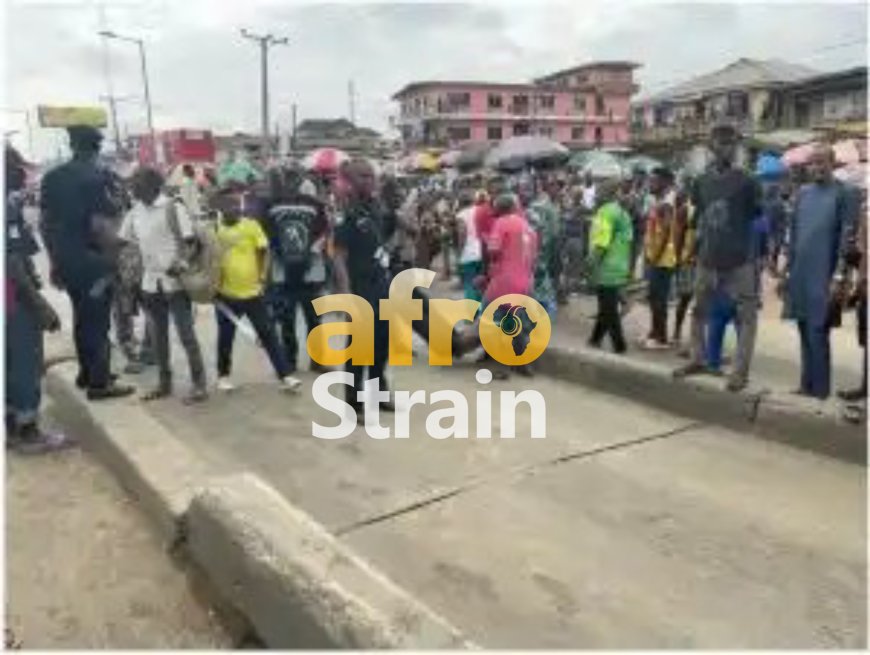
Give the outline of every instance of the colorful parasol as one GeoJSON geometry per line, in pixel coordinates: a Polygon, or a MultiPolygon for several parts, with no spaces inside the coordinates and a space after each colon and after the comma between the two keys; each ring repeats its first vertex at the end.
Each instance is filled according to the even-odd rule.
{"type": "Polygon", "coordinates": [[[306,170],[322,174],[327,174],[336,173],[341,164],[349,159],[349,155],[344,151],[334,148],[320,148],[309,153],[303,160],[303,166],[306,170]]]}

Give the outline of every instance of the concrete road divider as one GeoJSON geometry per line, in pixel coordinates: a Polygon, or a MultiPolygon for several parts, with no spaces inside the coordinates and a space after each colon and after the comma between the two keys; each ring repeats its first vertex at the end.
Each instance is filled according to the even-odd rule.
{"type": "Polygon", "coordinates": [[[702,376],[678,380],[673,378],[673,369],[662,364],[629,358],[598,350],[566,347],[551,344],[536,363],[540,372],[586,386],[602,392],[625,397],[637,402],[703,422],[718,425],[855,463],[866,463],[867,443],[865,427],[845,422],[837,413],[835,406],[752,387],[740,393],[731,393],[724,390],[725,380],[702,376]]]}
{"type": "Polygon", "coordinates": [[[155,523],[161,538],[192,564],[224,601],[242,614],[269,648],[352,648],[453,649],[474,647],[458,630],[384,576],[255,475],[246,472],[231,474],[215,469],[177,439],[134,399],[90,404],[75,386],[76,364],[66,363],[51,367],[45,378],[60,421],[102,460],[155,523]]]}
{"type": "Polygon", "coordinates": [[[290,504],[253,474],[236,474],[214,482],[194,498],[186,518],[186,548],[195,561],[202,567],[224,597],[251,619],[258,634],[271,646],[279,648],[399,648],[403,649],[464,648],[471,646],[454,628],[353,553],[307,515],[290,504]]]}
{"type": "Polygon", "coordinates": [[[63,363],[50,368],[46,376],[46,387],[55,402],[58,415],[65,426],[102,460],[155,523],[160,537],[172,545],[177,540],[180,521],[196,491],[207,483],[210,471],[206,464],[171,434],[135,401],[89,403],[75,384],[77,363],[63,363]]]}

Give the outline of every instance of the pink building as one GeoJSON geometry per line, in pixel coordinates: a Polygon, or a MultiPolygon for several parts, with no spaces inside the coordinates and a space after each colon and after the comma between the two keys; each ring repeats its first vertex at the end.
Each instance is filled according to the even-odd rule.
{"type": "Polygon", "coordinates": [[[639,66],[630,62],[608,61],[590,63],[554,73],[525,84],[442,81],[423,81],[410,83],[392,97],[401,105],[398,124],[404,144],[411,147],[423,145],[453,147],[475,142],[492,142],[518,135],[533,134],[549,137],[570,147],[623,146],[629,143],[630,98],[638,90],[633,80],[633,70],[639,66]]]}

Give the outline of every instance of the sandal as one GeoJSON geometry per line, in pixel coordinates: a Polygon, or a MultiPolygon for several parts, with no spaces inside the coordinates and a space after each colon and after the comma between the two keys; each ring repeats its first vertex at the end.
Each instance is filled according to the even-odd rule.
{"type": "Polygon", "coordinates": [[[142,402],[151,402],[169,397],[170,397],[172,393],[170,389],[159,387],[155,389],[144,394],[141,398],[142,402]]]}

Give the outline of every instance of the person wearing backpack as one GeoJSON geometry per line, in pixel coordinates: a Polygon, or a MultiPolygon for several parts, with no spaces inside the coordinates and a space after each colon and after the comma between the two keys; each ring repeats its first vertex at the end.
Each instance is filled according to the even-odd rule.
{"type": "Polygon", "coordinates": [[[192,389],[184,400],[189,403],[201,402],[207,398],[206,376],[200,346],[195,332],[191,300],[180,278],[192,256],[196,243],[195,232],[187,211],[182,204],[169,198],[163,193],[164,179],[156,169],[146,167],[138,170],[134,175],[132,186],[135,204],[125,217],[119,233],[121,240],[138,245],[142,256],[143,270],[142,284],[143,302],[151,329],[151,334],[159,371],[158,386],[144,396],[143,400],[150,401],[170,396],[173,390],[169,335],[169,317],[171,316],[188,359],[192,389]]]}
{"type": "MultiPolygon", "coordinates": [[[[300,345],[297,335],[296,322],[297,306],[301,306],[308,333],[319,324],[320,320],[312,304],[313,299],[321,295],[327,279],[326,256],[325,249],[328,231],[328,222],[324,204],[304,189],[302,177],[294,170],[272,169],[270,176],[270,194],[265,208],[263,226],[270,242],[271,262],[269,274],[269,295],[272,312],[292,373],[297,370],[300,353],[300,345]]],[[[312,361],[312,368],[317,369],[319,365],[312,361]]]]}

